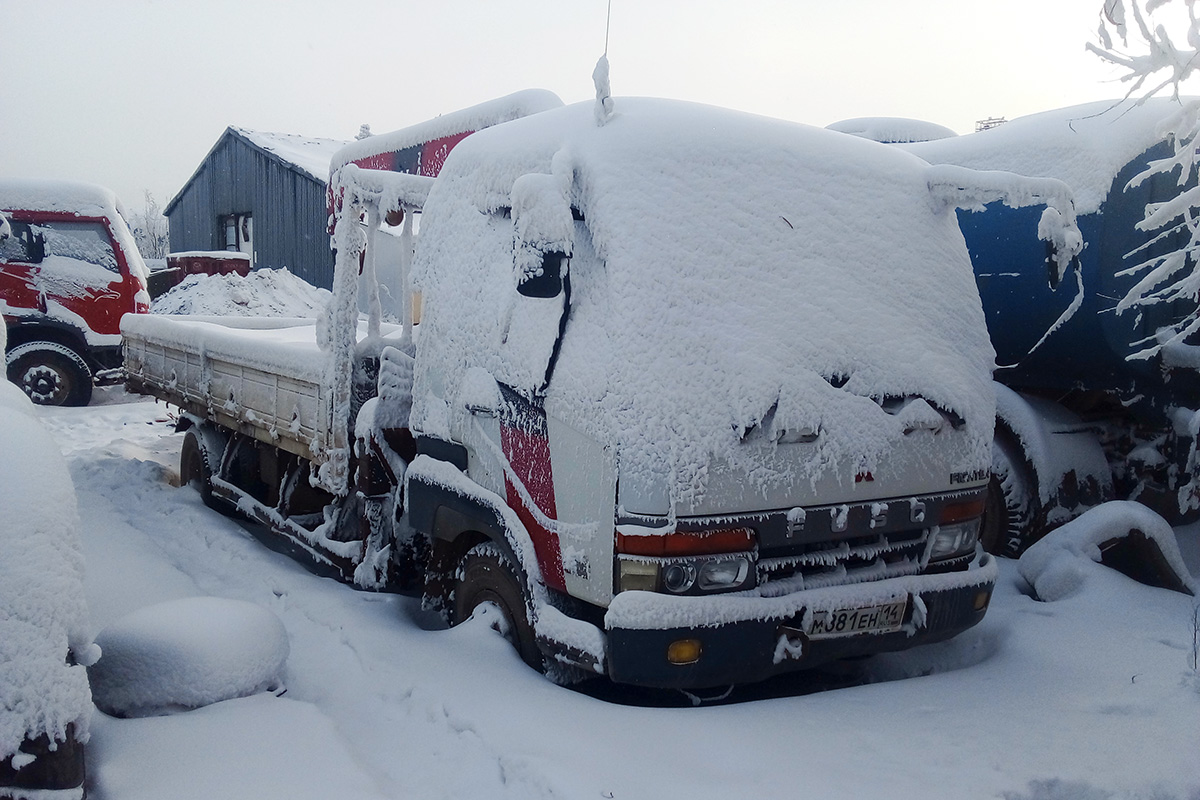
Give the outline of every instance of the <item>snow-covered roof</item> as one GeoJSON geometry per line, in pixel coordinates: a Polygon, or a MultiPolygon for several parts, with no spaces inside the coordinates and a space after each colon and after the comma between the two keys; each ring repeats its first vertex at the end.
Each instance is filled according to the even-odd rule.
{"type": "Polygon", "coordinates": [[[954,137],[959,134],[949,128],[932,122],[907,118],[889,117],[864,117],[844,120],[827,125],[827,129],[860,137],[887,144],[924,142],[954,137]]]}
{"type": "Polygon", "coordinates": [[[1103,101],[1044,112],[1014,119],[1002,125],[955,138],[901,146],[931,163],[953,164],[981,170],[1002,170],[1028,176],[1058,178],[1073,189],[1077,213],[1094,213],[1104,201],[1118,172],[1129,162],[1162,139],[1158,131],[1159,124],[1181,106],[1168,98],[1151,98],[1139,106],[1131,102],[1103,101]]]}
{"type": "Polygon", "coordinates": [[[111,217],[116,216],[119,203],[114,193],[106,188],[85,182],[51,179],[26,179],[0,178],[0,210],[8,211],[21,210],[72,213],[84,216],[111,217]]]}
{"type": "MultiPolygon", "coordinates": [[[[571,310],[546,407],[554,404],[587,435],[620,449],[622,469],[638,462],[669,470],[703,469],[715,453],[734,462],[746,453],[738,444],[760,423],[775,433],[823,430],[809,476],[829,466],[841,471],[850,452],[872,465],[906,427],[869,398],[919,396],[968,420],[972,440],[962,459],[973,464],[986,457],[992,422],[991,351],[967,253],[954,215],[930,203],[929,165],[895,148],[816,128],[705,106],[664,100],[617,98],[614,118],[598,128],[590,101],[499,125],[469,136],[452,152],[427,199],[414,276],[426,306],[419,343],[444,342],[444,361],[420,355],[417,367],[453,392],[470,366],[501,376],[515,357],[494,331],[510,330],[509,342],[537,309],[516,299],[514,266],[496,267],[498,253],[513,252],[514,231],[546,243],[571,235],[571,205],[582,214],[589,235],[575,234],[571,310]]],[[[413,419],[437,413],[418,395],[413,419]]]]}
{"type": "Polygon", "coordinates": [[[335,153],[347,145],[347,141],[291,134],[254,131],[243,128],[231,126],[230,130],[241,136],[260,149],[275,155],[282,161],[299,168],[318,180],[324,182],[328,180],[331,159],[335,153]]]}
{"type": "Polygon", "coordinates": [[[333,155],[346,145],[346,141],[291,134],[253,131],[235,126],[229,126],[205,156],[184,185],[166,205],[162,213],[168,216],[193,183],[205,168],[213,154],[230,138],[235,138],[266,154],[281,165],[310,179],[324,184],[328,181],[330,161],[333,155]]]}
{"type": "Polygon", "coordinates": [[[333,169],[382,153],[399,151],[439,139],[464,133],[471,133],[484,128],[561,106],[563,101],[551,91],[540,89],[527,89],[433,118],[409,127],[351,142],[338,152],[329,167],[333,169]]]}

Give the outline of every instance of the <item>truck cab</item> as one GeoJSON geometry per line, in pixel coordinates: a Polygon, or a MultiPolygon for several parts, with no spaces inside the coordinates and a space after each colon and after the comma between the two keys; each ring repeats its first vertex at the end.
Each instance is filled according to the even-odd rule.
{"type": "Polygon", "coordinates": [[[458,620],[486,601],[499,604],[527,662],[583,665],[623,682],[657,686],[707,686],[755,679],[845,656],[907,647],[952,636],[983,617],[996,567],[975,545],[989,472],[992,427],[991,348],[954,212],[935,208],[921,163],[891,149],[789,124],[667,101],[624,99],[612,121],[598,127],[588,104],[545,112],[476,133],[453,150],[425,200],[412,280],[423,297],[423,318],[416,341],[411,420],[418,455],[406,473],[408,523],[432,542],[431,573],[445,576],[442,605],[458,620]]]}
{"type": "Polygon", "coordinates": [[[94,383],[119,380],[121,361],[120,319],[126,313],[148,313],[147,271],[116,199],[109,190],[86,184],[61,181],[0,179],[0,213],[8,219],[10,235],[0,241],[0,307],[7,330],[6,375],[36,403],[54,405],[87,405],[94,383]]]}

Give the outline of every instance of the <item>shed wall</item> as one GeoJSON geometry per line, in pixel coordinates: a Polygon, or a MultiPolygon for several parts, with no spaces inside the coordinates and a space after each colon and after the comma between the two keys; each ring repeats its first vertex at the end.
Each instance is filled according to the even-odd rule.
{"type": "Polygon", "coordinates": [[[286,268],[313,285],[331,289],[333,272],[333,257],[326,228],[327,210],[324,183],[287,167],[238,137],[227,133],[205,160],[189,185],[177,199],[170,213],[170,247],[173,252],[224,249],[224,235],[219,220],[223,215],[249,213],[253,216],[255,268],[286,268]]]}

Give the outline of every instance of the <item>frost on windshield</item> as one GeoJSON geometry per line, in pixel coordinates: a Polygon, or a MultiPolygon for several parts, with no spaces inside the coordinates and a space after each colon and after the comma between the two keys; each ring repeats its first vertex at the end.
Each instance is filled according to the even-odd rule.
{"type": "Polygon", "coordinates": [[[460,143],[428,195],[413,276],[426,301],[416,367],[413,421],[422,430],[460,412],[459,386],[470,368],[515,380],[504,335],[518,322],[512,276],[538,272],[515,228],[526,211],[555,207],[546,241],[560,241],[571,211],[570,299],[552,378],[544,393],[547,412],[619,456],[623,490],[638,481],[662,483],[677,509],[701,500],[716,471],[750,466],[748,496],[776,487],[804,487],[823,479],[849,481],[872,470],[899,469],[907,421],[883,408],[887,399],[924,400],[947,431],[954,418],[962,431],[936,440],[960,442],[950,459],[970,470],[986,466],[993,416],[990,370],[993,358],[967,255],[954,213],[929,201],[928,165],[900,151],[841,134],[689,104],[628,98],[610,124],[597,128],[592,102],[554,110],[479,132],[460,143]],[[759,458],[782,445],[810,447],[811,458],[759,458]],[[529,193],[513,192],[519,178],[529,193]],[[517,201],[538,200],[523,211],[517,201]]]}

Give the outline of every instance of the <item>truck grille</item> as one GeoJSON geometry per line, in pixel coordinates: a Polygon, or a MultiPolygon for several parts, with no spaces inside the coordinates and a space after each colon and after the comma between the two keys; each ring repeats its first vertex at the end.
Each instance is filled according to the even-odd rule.
{"type": "Polygon", "coordinates": [[[792,548],[785,554],[762,553],[758,562],[759,593],[769,596],[831,585],[856,583],[919,573],[928,538],[928,529],[911,529],[885,533],[876,533],[833,541],[806,542],[792,548]]]}

